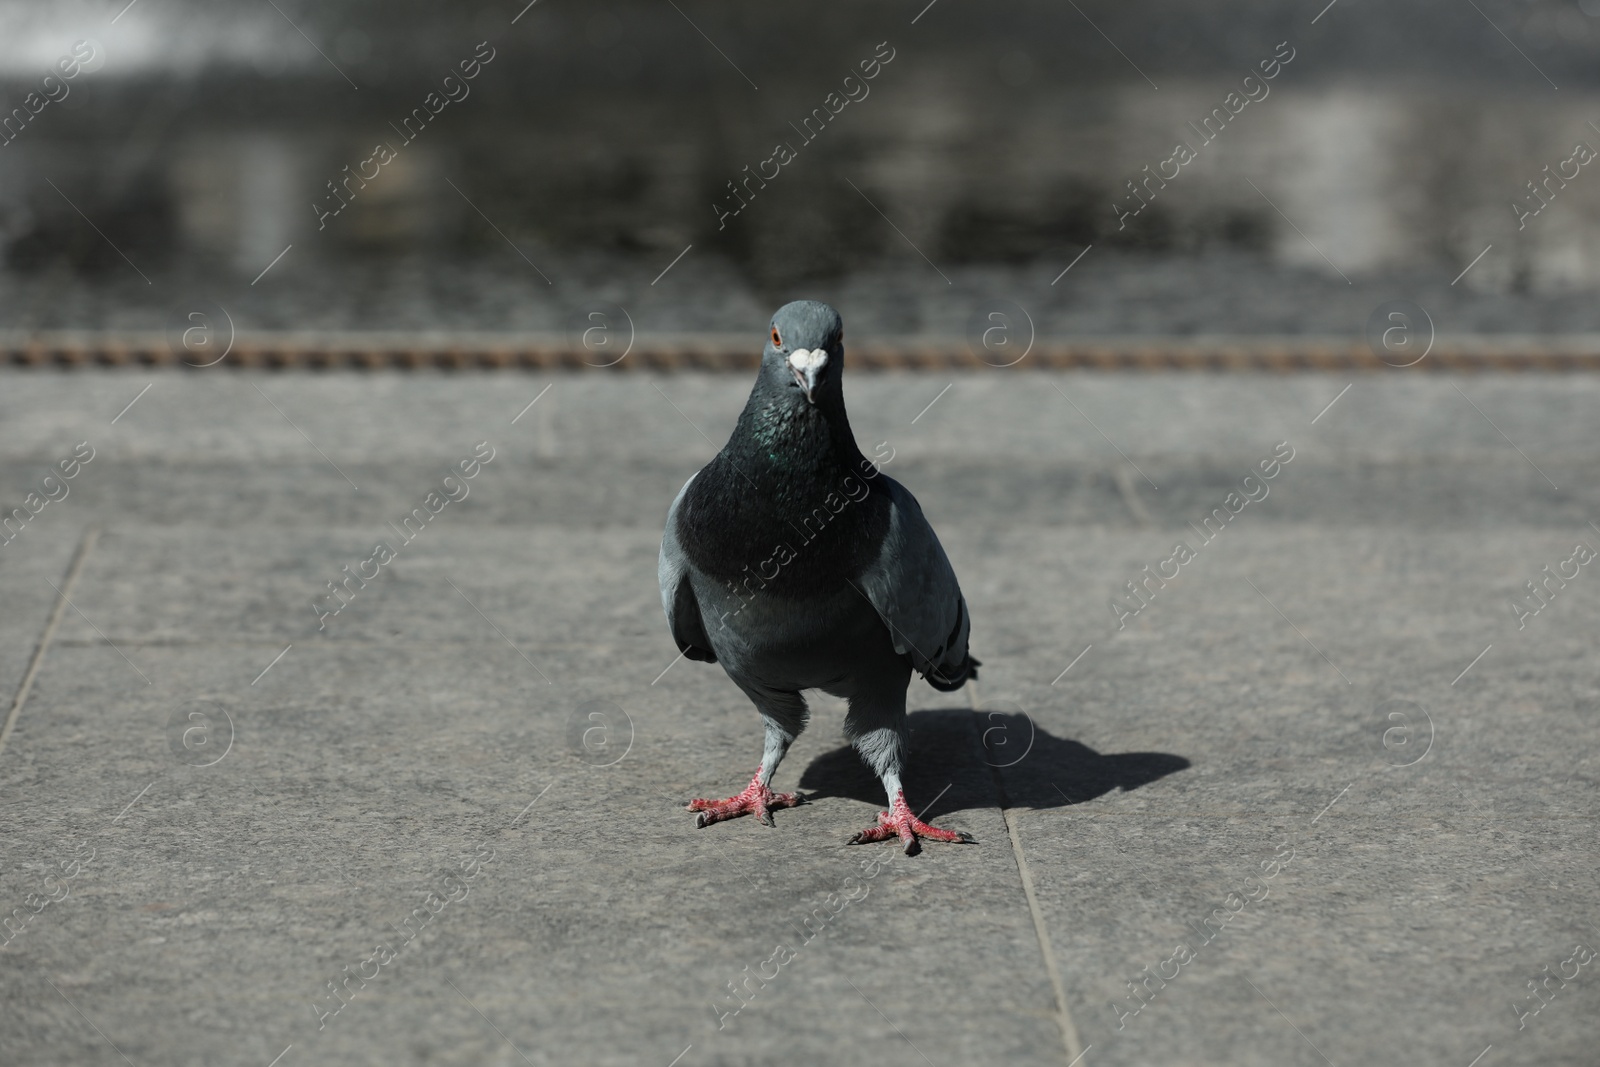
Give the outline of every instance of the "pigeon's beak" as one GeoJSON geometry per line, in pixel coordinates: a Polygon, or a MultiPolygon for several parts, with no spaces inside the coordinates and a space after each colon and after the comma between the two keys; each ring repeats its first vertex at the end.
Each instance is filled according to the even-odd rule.
{"type": "Polygon", "coordinates": [[[815,404],[815,390],[829,359],[827,351],[820,348],[813,350],[799,349],[789,355],[788,362],[797,384],[804,390],[808,403],[815,404]]]}

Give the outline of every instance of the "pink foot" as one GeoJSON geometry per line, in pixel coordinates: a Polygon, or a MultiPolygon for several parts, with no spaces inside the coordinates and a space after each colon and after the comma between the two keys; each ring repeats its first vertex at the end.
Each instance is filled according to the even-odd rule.
{"type": "Polygon", "coordinates": [[[881,841],[898,836],[903,843],[905,855],[916,855],[920,850],[919,837],[946,842],[972,843],[973,839],[966,833],[945,830],[922,822],[912,814],[901,791],[895,797],[891,812],[880,812],[877,825],[868,828],[855,835],[848,843],[857,844],[881,841]]]}
{"type": "Polygon", "coordinates": [[[764,825],[774,825],[770,809],[792,807],[805,803],[805,796],[799,793],[776,793],[760,782],[761,769],[741,793],[724,800],[692,799],[686,809],[700,813],[696,821],[697,828],[704,828],[718,822],[753,813],[764,825]]]}

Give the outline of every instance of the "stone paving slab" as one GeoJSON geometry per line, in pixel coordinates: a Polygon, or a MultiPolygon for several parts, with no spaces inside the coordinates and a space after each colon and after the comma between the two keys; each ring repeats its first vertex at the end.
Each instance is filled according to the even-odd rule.
{"type": "MultiPolygon", "coordinates": [[[[777,832],[742,822],[697,835],[680,803],[697,792],[735,792],[758,756],[759,731],[741,696],[712,672],[679,670],[652,690],[648,681],[667,661],[659,635],[637,626],[660,607],[627,591],[653,576],[654,536],[635,530],[599,538],[629,543],[625,568],[604,547],[583,567],[537,565],[524,531],[447,530],[378,596],[355,600],[322,640],[311,631],[253,687],[243,680],[272,655],[272,641],[207,638],[237,632],[232,615],[194,615],[194,600],[254,599],[250,583],[202,590],[218,550],[265,562],[318,551],[245,530],[196,552],[185,575],[172,572],[171,540],[143,529],[105,538],[84,580],[83,611],[139,667],[137,672],[85,622],[61,627],[51,667],[15,740],[14,807],[33,795],[67,798],[33,820],[18,850],[46,857],[82,840],[96,850],[81,888],[13,946],[24,969],[47,969],[80,942],[121,939],[112,973],[151,974],[142,995],[194,1006],[198,1024],[177,1043],[193,1062],[216,1062],[235,1043],[275,1033],[328,1059],[376,1048],[451,1062],[480,1062],[492,1049],[447,1037],[475,1017],[434,1019],[451,978],[529,1054],[551,1062],[632,1062],[662,1052],[661,1035],[682,1034],[713,1062],[748,1062],[798,1047],[826,1060],[841,1010],[860,1015],[863,1047],[894,1059],[901,1037],[871,1025],[874,1004],[903,1018],[983,1008],[953,1037],[971,1061],[1003,1048],[1010,1059],[1048,1058],[1058,1040],[1045,977],[1012,975],[1002,961],[1037,949],[994,796],[969,720],[909,783],[930,800],[943,788],[978,805],[953,819],[994,847],[956,850],[941,866],[911,867],[892,849],[848,849],[844,839],[873,820],[874,803],[830,803],[781,814],[777,832]],[[431,886],[483,843],[496,852],[483,887],[419,954],[412,978],[362,997],[320,1032],[311,1003],[335,1006],[323,984],[369,954],[431,886]],[[234,730],[233,747],[214,767],[172,766],[170,711],[185,693],[214,694],[234,730]],[[626,704],[633,728],[626,768],[588,766],[570,753],[566,731],[574,708],[593,698],[626,704]],[[793,979],[734,1015],[726,986],[770,959],[778,943],[796,949],[793,979]],[[873,957],[887,949],[933,985],[899,990],[873,957]],[[561,619],[544,619],[507,603],[485,580],[529,603],[566,605],[561,619]],[[479,607],[506,620],[503,638],[445,581],[450,574],[479,607]],[[148,596],[151,574],[198,588],[148,596]],[[423,1016],[430,1035],[403,1033],[397,1021],[423,1016]],[[617,1003],[630,1003],[628,1027],[615,1031],[617,1003]],[[618,635],[617,602],[629,604],[627,633],[618,635]],[[517,650],[537,649],[537,668],[517,650]]],[[[95,1016],[134,1060],[171,1053],[164,1029],[140,1035],[150,1004],[108,996],[107,974],[86,963],[80,993],[111,1004],[95,1016]]],[[[836,716],[796,748],[789,781],[819,752],[842,745],[836,716]]],[[[28,1052],[70,1063],[84,1051],[48,1027],[28,1052]]],[[[40,986],[17,994],[43,1012],[54,992],[40,986]]]]}
{"type": "MultiPolygon", "coordinates": [[[[1459,583],[1445,584],[1362,563],[1385,555],[1383,530],[1252,529],[1151,602],[1142,628],[1116,632],[1108,610],[1092,650],[1053,688],[1028,655],[1015,661],[1024,678],[1006,678],[1007,659],[987,663],[986,691],[1005,685],[1044,735],[1071,736],[1092,749],[1123,747],[1179,753],[1193,766],[1126,796],[1111,793],[1073,804],[1070,833],[1056,811],[1025,803],[1038,786],[1010,789],[1046,915],[1069,967],[1069,999],[1082,1006],[1081,1033],[1099,1062],[1297,1062],[1314,1055],[1276,1011],[1280,1008],[1334,1063],[1472,1057],[1492,1043],[1526,1061],[1580,1063],[1600,993],[1576,985],[1519,1039],[1510,1003],[1551,954],[1590,940],[1599,905],[1594,880],[1592,753],[1596,686],[1582,671],[1600,615],[1594,596],[1569,601],[1569,614],[1545,633],[1519,632],[1470,579],[1550,534],[1435,535],[1438,561],[1461,561],[1459,583]],[[1265,894],[1219,931],[1194,929],[1234,891],[1265,894]],[[1124,983],[1142,980],[1147,968],[1168,970],[1140,991],[1154,994],[1144,1007],[1124,983]],[[1449,682],[1491,638],[1492,652],[1453,688],[1449,682]],[[1265,877],[1282,842],[1295,858],[1273,877],[1265,877]],[[1269,590],[1294,625],[1279,617],[1245,579],[1269,590]],[[1190,966],[1167,963],[1181,943],[1197,957],[1190,966]],[[1308,636],[1351,678],[1349,685],[1310,645],[1308,636]],[[1382,618],[1365,618],[1361,606],[1386,603],[1382,618]]],[[[1098,543],[1081,552],[1102,557],[1116,551],[1098,543]]],[[[1038,774],[1025,760],[1006,776],[1038,774]]]]}
{"type": "Polygon", "coordinates": [[[983,681],[960,694],[913,688],[911,793],[929,818],[979,839],[912,857],[843,843],[883,802],[840,734],[841,707],[824,696],[777,779],[814,797],[768,830],[745,820],[696,832],[682,800],[739,789],[759,756],[759,721],[715,666],[674,662],[655,588],[655,553],[665,504],[726,433],[748,384],[714,376],[163,375],[113,424],[148,376],[8,374],[0,492],[17,499],[64,448],[92,439],[97,458],[0,558],[0,670],[15,694],[76,549],[93,539],[0,763],[0,809],[8,813],[0,902],[16,928],[0,952],[0,1061],[7,1063],[674,1063],[1109,1063],[1588,1063],[1600,993],[1591,963],[1532,1002],[1526,982],[1600,942],[1594,837],[1597,728],[1592,646],[1600,615],[1587,566],[1520,629],[1509,600],[1594,532],[1600,388],[1583,378],[1362,378],[1322,417],[1346,381],[1329,377],[967,376],[924,412],[951,379],[907,374],[853,377],[848,393],[862,442],[892,441],[890,471],[917,491],[955,561],[975,617],[983,681]],[[1122,628],[1107,602],[1184,539],[1248,468],[1286,439],[1297,449],[1265,500],[1248,505],[1122,628]],[[497,456],[322,629],[313,602],[483,439],[497,456]],[[1263,893],[1234,912],[1230,892],[1263,893]]]}

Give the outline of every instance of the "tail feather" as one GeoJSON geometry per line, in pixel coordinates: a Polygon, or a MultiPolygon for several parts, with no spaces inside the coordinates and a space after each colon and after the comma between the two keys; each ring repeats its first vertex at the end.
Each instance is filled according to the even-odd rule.
{"type": "Polygon", "coordinates": [[[942,692],[951,692],[959,689],[969,680],[978,681],[978,669],[982,662],[974,657],[969,652],[962,664],[956,671],[946,674],[933,669],[922,676],[936,690],[942,692]]]}

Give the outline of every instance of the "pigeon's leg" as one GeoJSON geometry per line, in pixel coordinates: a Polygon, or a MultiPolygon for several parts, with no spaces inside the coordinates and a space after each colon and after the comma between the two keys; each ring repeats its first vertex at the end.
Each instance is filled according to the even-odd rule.
{"type": "Polygon", "coordinates": [[[890,804],[890,810],[879,814],[878,822],[850,839],[849,844],[869,843],[899,837],[906,855],[916,855],[920,850],[919,838],[950,842],[970,843],[973,839],[964,833],[945,830],[922,822],[911,810],[906,800],[900,777],[908,744],[903,711],[894,717],[897,721],[858,733],[854,729],[865,719],[870,722],[874,716],[857,714],[857,705],[853,702],[845,728],[853,735],[853,742],[858,752],[880,777],[890,804]]]}
{"type": "Polygon", "coordinates": [[[696,826],[700,828],[747,814],[755,814],[759,821],[768,826],[774,825],[770,810],[800,805],[806,801],[801,793],[775,793],[770,788],[770,781],[795,738],[804,727],[806,720],[806,708],[800,694],[792,694],[793,700],[773,701],[769,695],[763,694],[763,718],[765,725],[765,741],[762,761],[751,781],[742,792],[724,800],[694,799],[687,806],[688,810],[698,812],[696,826]]]}

